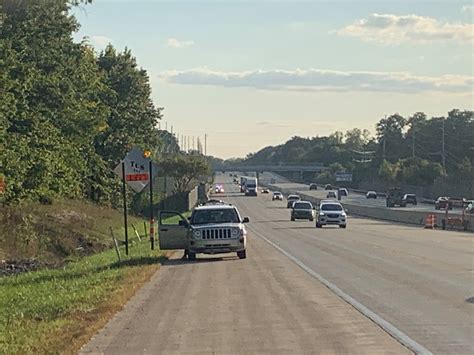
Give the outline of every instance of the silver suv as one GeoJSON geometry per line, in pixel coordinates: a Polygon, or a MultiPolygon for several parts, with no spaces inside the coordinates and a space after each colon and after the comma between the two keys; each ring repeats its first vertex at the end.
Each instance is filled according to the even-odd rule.
{"type": "Polygon", "coordinates": [[[196,260],[196,253],[213,254],[236,252],[240,259],[246,259],[246,238],[247,232],[244,224],[249,222],[248,218],[241,218],[240,214],[235,206],[219,203],[214,203],[196,207],[192,212],[191,217],[187,221],[179,212],[161,211],[159,215],[159,244],[161,250],[170,250],[183,249],[188,251],[188,260],[196,260]]]}
{"type": "Polygon", "coordinates": [[[318,209],[318,213],[316,221],[316,228],[322,228],[323,225],[333,224],[334,225],[339,225],[340,228],[346,228],[347,222],[347,216],[342,205],[336,201],[326,200],[321,201],[318,209]]]}

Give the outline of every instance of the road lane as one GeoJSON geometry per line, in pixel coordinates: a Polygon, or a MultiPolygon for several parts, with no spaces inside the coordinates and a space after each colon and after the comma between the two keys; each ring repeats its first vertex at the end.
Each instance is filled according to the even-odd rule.
{"type": "MultiPolygon", "coordinates": [[[[407,349],[376,325],[334,294],[328,289],[260,238],[250,237],[248,244],[248,259],[240,260],[234,255],[210,257],[199,255],[196,262],[182,261],[175,258],[164,263],[160,270],[116,316],[81,350],[82,354],[287,354],[410,354],[407,349]]],[[[228,191],[236,188],[228,184],[228,191]]]]}
{"type": "Polygon", "coordinates": [[[469,354],[474,352],[473,305],[466,300],[474,296],[473,269],[473,243],[472,234],[435,231],[363,219],[350,218],[347,230],[330,227],[316,230],[311,222],[289,222],[289,210],[284,207],[285,202],[272,202],[270,196],[262,195],[256,198],[235,195],[228,198],[238,206],[242,213],[251,217],[251,229],[265,236],[296,257],[304,263],[417,341],[435,353],[469,354]]]}
{"type": "MultiPolygon", "coordinates": [[[[297,191],[299,193],[303,193],[310,196],[321,199],[326,198],[327,192],[320,187],[318,190],[309,190],[309,185],[276,179],[274,174],[270,179],[270,175],[262,174],[261,182],[266,185],[271,184],[271,181],[276,181],[274,185],[278,187],[278,189],[288,189],[297,191]]],[[[349,196],[343,196],[342,200],[343,203],[355,204],[363,206],[372,207],[386,208],[386,201],[385,197],[380,197],[376,199],[367,199],[365,194],[349,191],[349,196]]],[[[420,202],[415,206],[410,204],[405,207],[393,207],[390,209],[408,210],[428,212],[436,212],[434,205],[420,202]]],[[[450,211],[450,215],[461,215],[461,208],[455,208],[450,211]]]]}

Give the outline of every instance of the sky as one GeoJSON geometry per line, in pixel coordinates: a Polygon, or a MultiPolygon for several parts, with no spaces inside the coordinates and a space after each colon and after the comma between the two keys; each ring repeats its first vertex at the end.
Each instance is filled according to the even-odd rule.
{"type": "Polygon", "coordinates": [[[445,0],[423,1],[414,0],[326,1],[273,1],[269,0],[235,1],[96,0],[73,10],[82,27],[74,36],[77,41],[84,38],[99,51],[110,43],[120,50],[128,47],[149,75],[155,106],[164,108],[161,128],[173,129],[177,137],[207,137],[207,153],[221,158],[242,157],[270,145],[282,144],[293,136],[313,137],[356,128],[367,129],[374,135],[376,123],[386,115],[398,113],[407,117],[420,110],[430,116],[442,116],[452,109],[474,109],[473,97],[474,71],[473,51],[474,37],[474,4],[469,1],[445,0]]]}

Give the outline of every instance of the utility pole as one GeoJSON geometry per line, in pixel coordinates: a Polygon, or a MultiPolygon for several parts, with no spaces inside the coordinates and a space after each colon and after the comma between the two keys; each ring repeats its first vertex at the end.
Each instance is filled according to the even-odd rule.
{"type": "Polygon", "coordinates": [[[205,134],[204,137],[205,142],[204,145],[204,155],[207,156],[207,134],[205,134]]]}
{"type": "Polygon", "coordinates": [[[171,125],[171,134],[173,134],[173,125],[171,125]]]}
{"type": "Polygon", "coordinates": [[[168,128],[168,125],[166,120],[165,125],[165,129],[167,132],[168,128]]]}
{"type": "Polygon", "coordinates": [[[192,136],[192,149],[195,150],[195,136],[192,136]]]}
{"type": "Polygon", "coordinates": [[[445,119],[442,119],[442,165],[445,172],[446,170],[446,162],[445,145],[445,119]]]}
{"type": "Polygon", "coordinates": [[[415,158],[415,144],[416,136],[416,132],[414,127],[412,127],[412,133],[413,131],[412,136],[412,158],[415,158]]]}
{"type": "Polygon", "coordinates": [[[386,139],[384,135],[383,140],[383,158],[385,161],[386,157],[386,139]]]}

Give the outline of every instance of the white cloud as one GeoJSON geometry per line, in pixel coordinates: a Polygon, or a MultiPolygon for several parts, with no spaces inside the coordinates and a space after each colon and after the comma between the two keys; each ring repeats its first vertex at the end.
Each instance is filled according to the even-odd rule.
{"type": "Polygon", "coordinates": [[[189,40],[183,41],[179,41],[178,39],[174,38],[169,38],[167,41],[167,45],[168,47],[177,48],[184,48],[189,47],[194,45],[194,41],[189,40]]]}
{"type": "Polygon", "coordinates": [[[424,43],[444,41],[454,41],[462,43],[474,43],[474,25],[466,23],[443,23],[433,18],[414,15],[409,15],[399,16],[391,14],[371,14],[368,18],[360,20],[337,31],[337,34],[346,36],[357,37],[365,41],[378,43],[388,45],[394,45],[406,42],[419,43],[424,43]]]}
{"type": "Polygon", "coordinates": [[[103,48],[107,46],[108,44],[112,42],[112,39],[105,36],[95,35],[97,36],[91,36],[90,39],[92,44],[98,47],[103,48]]]}
{"type": "Polygon", "coordinates": [[[470,4],[472,5],[464,5],[462,8],[462,12],[473,13],[474,15],[474,5],[470,4]]]}
{"type": "Polygon", "coordinates": [[[298,69],[292,71],[286,70],[259,70],[239,72],[231,72],[215,71],[205,68],[200,68],[182,71],[165,71],[158,76],[166,82],[185,85],[203,85],[227,87],[233,88],[244,87],[267,90],[306,91],[312,92],[323,91],[353,91],[376,92],[416,93],[425,92],[471,93],[474,82],[474,76],[446,75],[436,77],[418,76],[403,72],[373,72],[351,71],[339,71],[310,69],[306,70],[298,69]]]}

